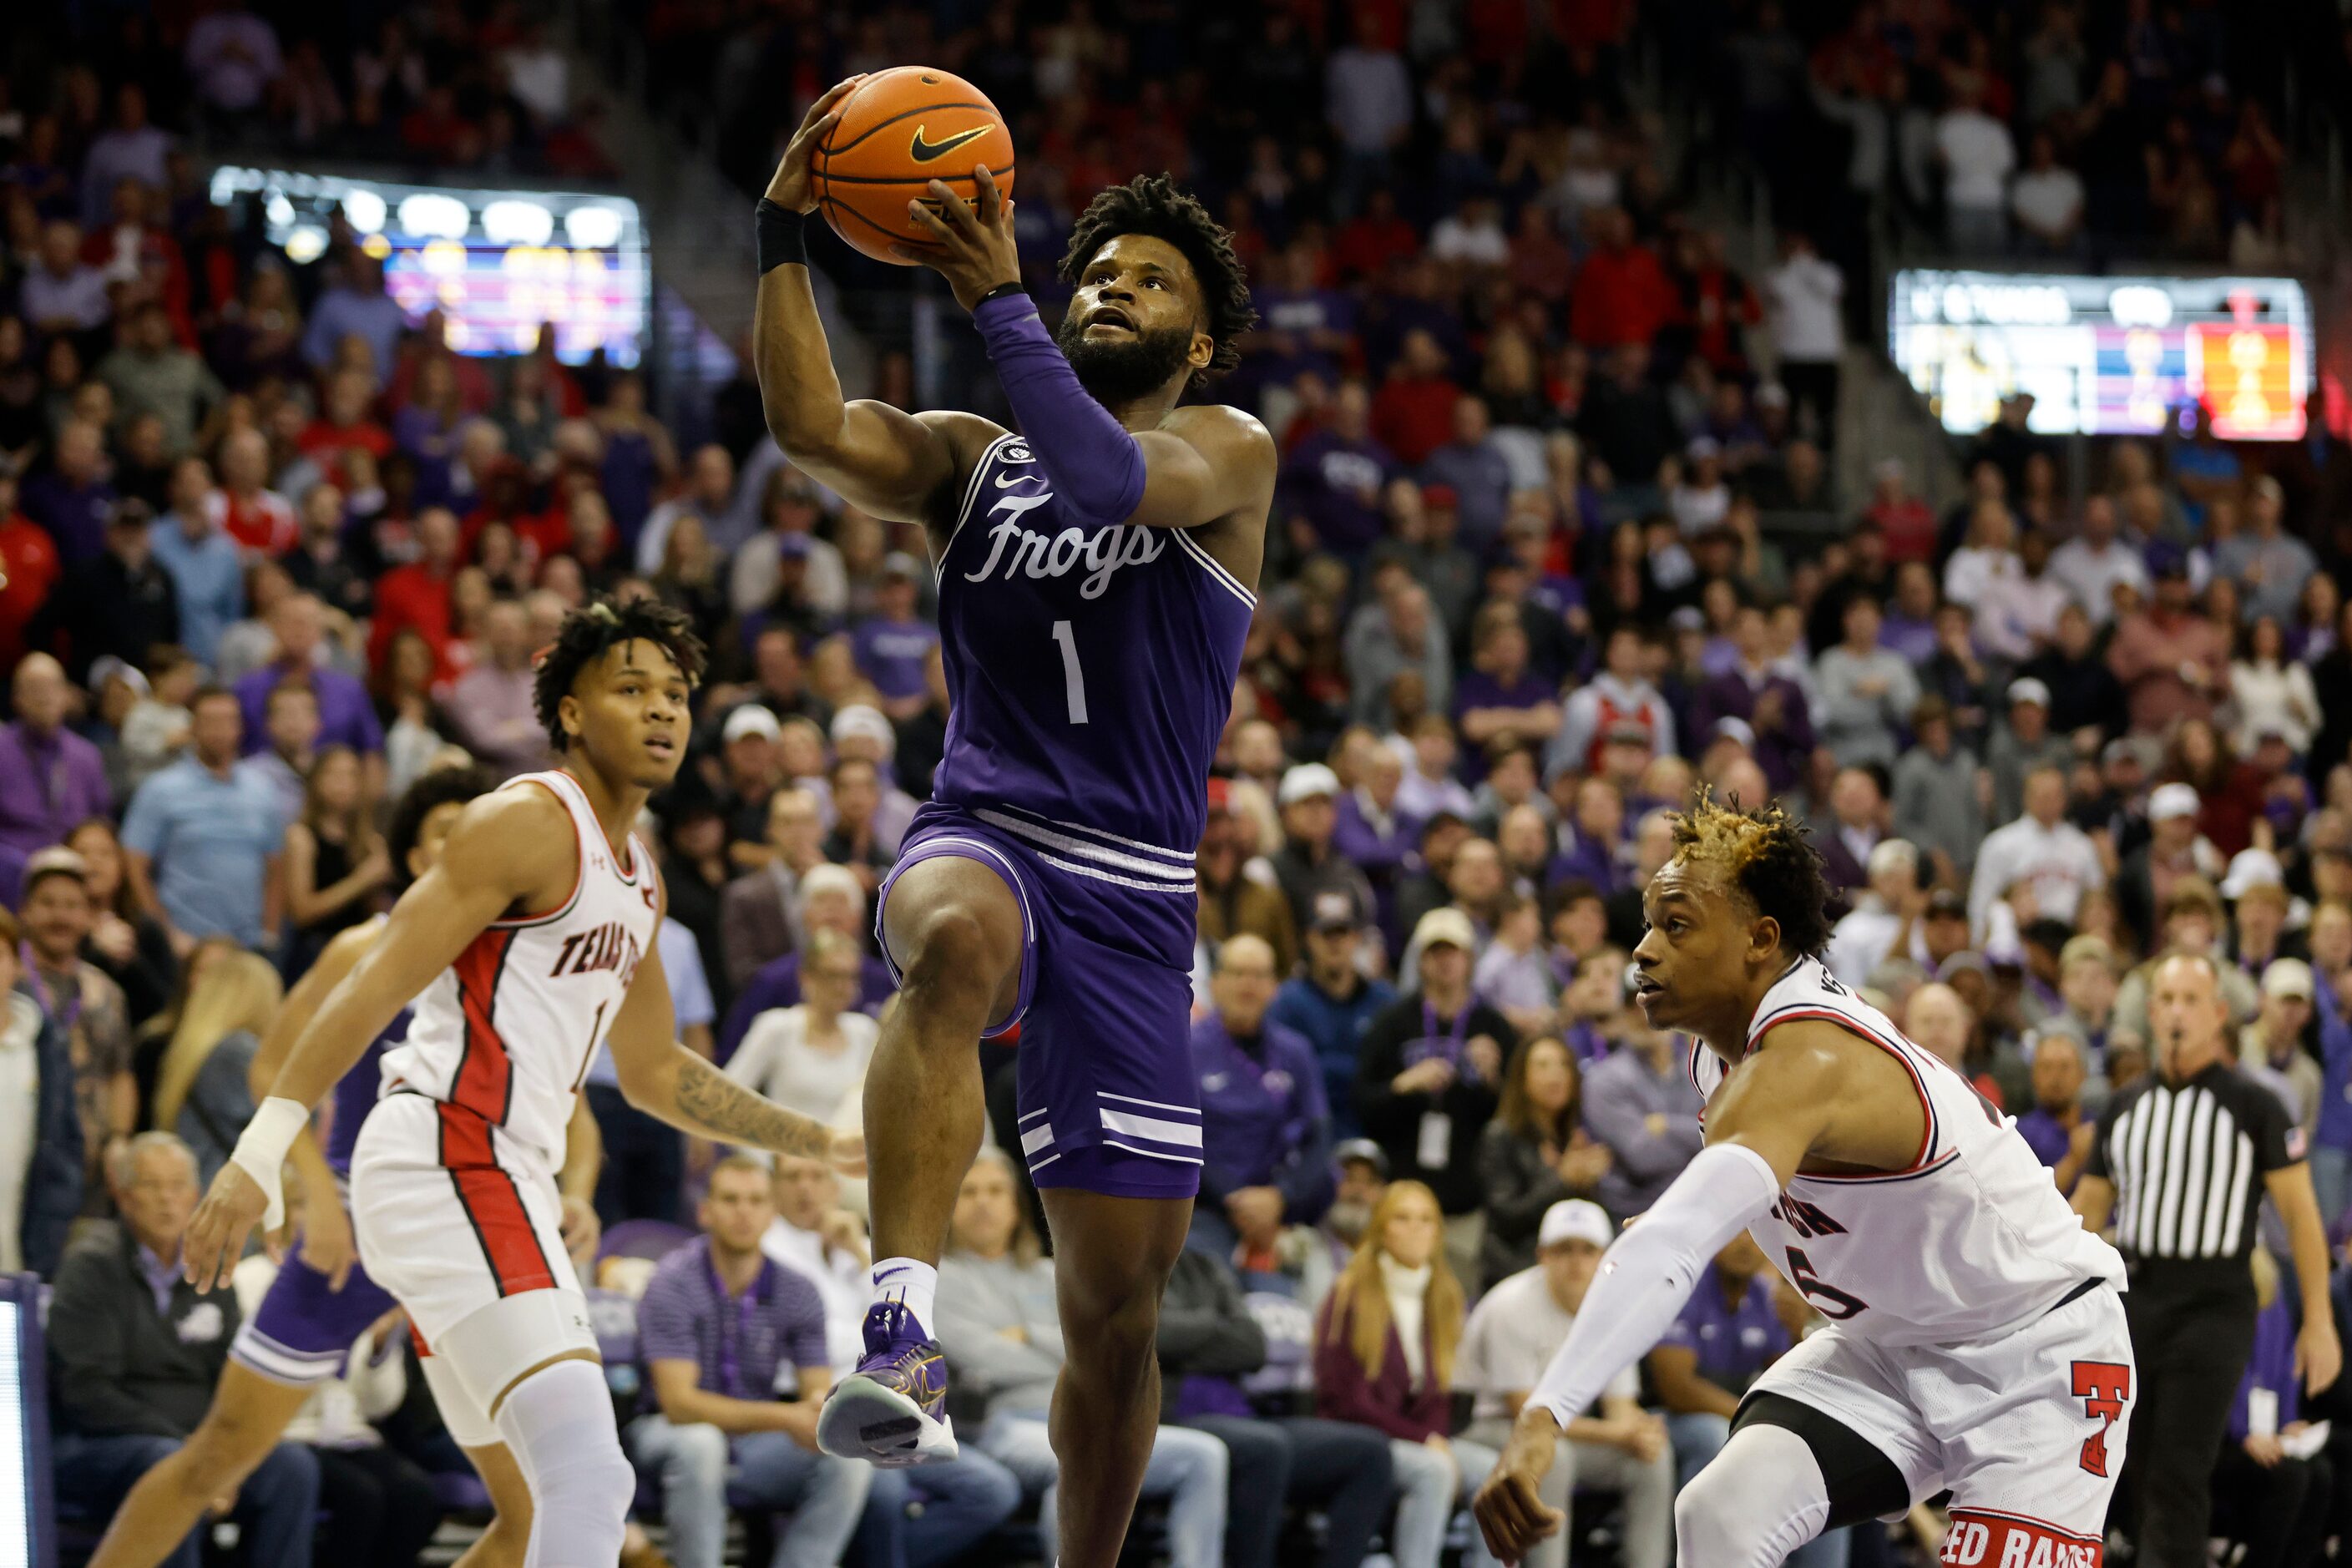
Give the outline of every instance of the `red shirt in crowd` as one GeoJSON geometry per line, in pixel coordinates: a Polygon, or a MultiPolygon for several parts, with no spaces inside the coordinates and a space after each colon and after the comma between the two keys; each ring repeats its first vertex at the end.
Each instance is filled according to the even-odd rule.
{"type": "Polygon", "coordinates": [[[298,519],[292,505],[277,492],[264,489],[244,496],[229,490],[220,491],[225,503],[223,525],[227,534],[245,551],[274,557],[281,555],[293,547],[299,537],[298,519]]]}
{"type": "Polygon", "coordinates": [[[437,681],[453,679],[456,672],[451,660],[453,606],[449,576],[436,574],[426,563],[418,562],[393,569],[377,581],[369,649],[371,669],[383,671],[393,637],[404,628],[413,627],[421,633],[435,651],[437,681]]]}
{"type": "Polygon", "coordinates": [[[1461,391],[1449,378],[1395,376],[1383,383],[1373,400],[1370,420],[1372,435],[1406,466],[1418,468],[1433,451],[1451,439],[1453,414],[1461,391]]]}
{"type": "Polygon", "coordinates": [[[298,448],[319,463],[335,483],[347,486],[348,481],[343,464],[343,453],[352,450],[364,450],[379,462],[391,453],[394,445],[392,436],[382,426],[365,419],[350,426],[336,426],[322,418],[311,421],[298,437],[298,448]]]}
{"type": "Polygon", "coordinates": [[[1889,563],[1930,562],[1935,555],[1938,529],[1935,515],[1920,498],[1906,496],[1896,501],[1876,499],[1863,511],[1864,518],[1877,526],[1884,535],[1885,557],[1889,563]]]}
{"type": "Polygon", "coordinates": [[[1393,259],[1409,259],[1419,253],[1421,239],[1412,225],[1393,213],[1384,220],[1367,215],[1351,219],[1339,230],[1333,248],[1338,268],[1343,278],[1378,278],[1393,259]]]}
{"type": "Polygon", "coordinates": [[[1679,310],[1675,290],[1655,254],[1645,245],[1631,243],[1620,247],[1601,247],[1590,252],[1570,289],[1570,334],[1575,341],[1595,348],[1615,348],[1630,343],[1649,344],[1679,310]]]}
{"type": "Polygon", "coordinates": [[[59,577],[62,568],[54,544],[47,532],[19,511],[0,519],[0,668],[14,668],[26,653],[25,636],[27,626],[59,577]]]}

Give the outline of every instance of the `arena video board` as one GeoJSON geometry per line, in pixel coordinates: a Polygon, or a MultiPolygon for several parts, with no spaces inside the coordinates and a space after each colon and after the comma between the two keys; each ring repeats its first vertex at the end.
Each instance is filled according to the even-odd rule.
{"type": "Polygon", "coordinates": [[[321,174],[223,165],[213,174],[209,193],[215,204],[257,203],[263,236],[299,265],[315,259],[329,244],[329,222],[339,214],[368,253],[384,263],[387,289],[414,322],[436,307],[445,312],[450,346],[471,356],[511,354],[530,348],[542,322],[555,323],[557,356],[566,363],[581,363],[600,347],[618,367],[636,365],[647,338],[650,285],[646,243],[638,206],[625,196],[565,192],[416,185],[321,174]]]}
{"type": "Polygon", "coordinates": [[[2314,363],[2311,310],[2303,287],[2291,278],[2091,276],[1906,269],[1895,273],[1888,300],[1890,355],[1951,433],[1970,435],[1994,423],[2002,399],[2020,391],[2034,395],[2029,426],[2040,434],[2154,435],[2185,419],[2196,404],[2209,408],[2216,434],[2228,440],[2287,441],[2303,437],[2314,363]]]}

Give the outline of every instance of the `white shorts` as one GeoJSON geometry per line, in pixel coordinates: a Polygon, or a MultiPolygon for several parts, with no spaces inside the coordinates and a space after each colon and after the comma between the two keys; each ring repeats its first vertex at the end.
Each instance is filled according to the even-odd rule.
{"type": "Polygon", "coordinates": [[[1993,1568],[2095,1563],[2138,1389],[2126,1320],[2116,1289],[2103,1284],[1998,1340],[1952,1346],[1887,1347],[1870,1344],[1836,1324],[1811,1335],[1761,1374],[1750,1392],[1772,1392],[1832,1416],[1887,1456],[1901,1472],[1915,1504],[1949,1488],[1954,1523],[1940,1563],[1993,1568]]]}
{"type": "Polygon", "coordinates": [[[561,1239],[561,1202],[553,1175],[541,1156],[473,1113],[412,1093],[394,1093],[372,1109],[355,1146],[351,1172],[352,1214],[356,1240],[371,1276],[407,1310],[420,1352],[448,1363],[431,1382],[451,1432],[464,1447],[498,1441],[488,1419],[499,1397],[518,1376],[559,1354],[596,1348],[578,1278],[561,1239]],[[451,1407],[458,1392],[470,1395],[472,1409],[451,1407]]]}

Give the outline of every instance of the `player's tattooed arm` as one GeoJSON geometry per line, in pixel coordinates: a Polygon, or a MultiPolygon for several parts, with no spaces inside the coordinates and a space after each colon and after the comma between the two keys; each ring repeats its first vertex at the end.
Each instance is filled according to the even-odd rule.
{"type": "Polygon", "coordinates": [[[729,1079],[708,1061],[676,1040],[672,1003],[657,947],[644,955],[606,1038],[624,1095],[634,1107],[679,1130],[705,1137],[793,1155],[846,1162],[862,1153],[862,1142],[854,1137],[839,1138],[822,1123],[786,1110],[729,1079]]]}
{"type": "Polygon", "coordinates": [[[681,1060],[677,1071],[675,1108],[679,1116],[692,1122],[691,1131],[735,1143],[750,1145],[787,1155],[822,1160],[830,1158],[835,1138],[831,1130],[814,1120],[788,1110],[730,1080],[706,1061],[679,1047],[681,1060]]]}

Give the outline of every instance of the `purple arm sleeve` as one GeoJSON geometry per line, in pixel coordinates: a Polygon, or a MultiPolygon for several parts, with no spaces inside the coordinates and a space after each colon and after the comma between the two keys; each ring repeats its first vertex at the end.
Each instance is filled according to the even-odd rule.
{"type": "Polygon", "coordinates": [[[1055,494],[1081,518],[1104,523],[1124,522],[1140,504],[1145,486],[1145,461],[1137,439],[1081,385],[1067,359],[1052,340],[1028,295],[1016,292],[990,300],[978,306],[973,317],[1013,410],[1055,494]]]}

